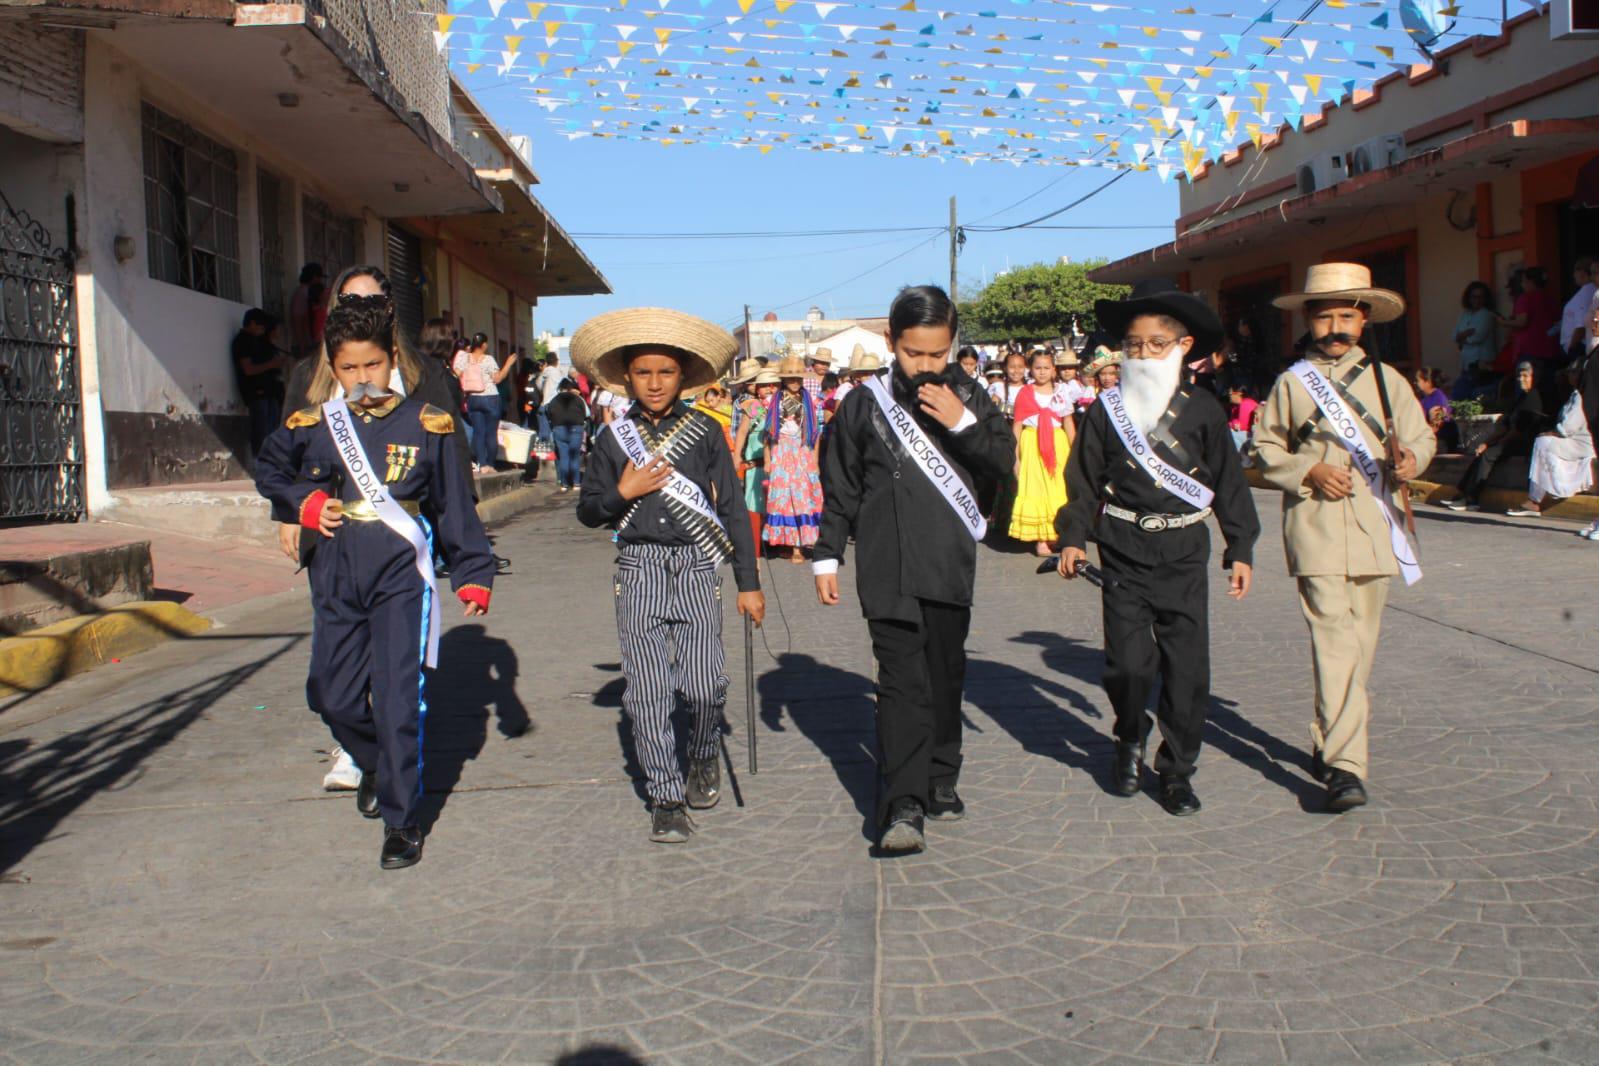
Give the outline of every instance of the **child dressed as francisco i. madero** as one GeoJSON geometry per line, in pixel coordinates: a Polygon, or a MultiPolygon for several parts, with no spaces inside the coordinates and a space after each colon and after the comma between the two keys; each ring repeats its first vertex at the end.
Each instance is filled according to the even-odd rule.
{"type": "Polygon", "coordinates": [[[895,359],[890,374],[853,389],[835,412],[823,475],[825,509],[813,565],[818,598],[825,606],[839,603],[838,568],[851,535],[855,538],[856,586],[877,662],[876,702],[882,781],[878,802],[879,848],[888,853],[921,851],[925,846],[924,819],[951,820],[962,817],[966,808],[956,789],[962,758],[962,703],[977,546],[987,530],[978,500],[980,483],[990,486],[1012,469],[1017,448],[1008,420],[984,389],[950,359],[958,330],[957,309],[943,289],[923,285],[902,290],[891,305],[885,339],[895,359]]]}
{"type": "Polygon", "coordinates": [[[442,616],[431,550],[435,536],[442,544],[456,594],[469,617],[487,614],[494,571],[493,553],[457,456],[453,415],[394,390],[396,360],[395,309],[387,296],[343,296],[327,317],[324,339],[336,386],[320,404],[295,412],[267,440],[257,464],[257,489],[272,502],[275,521],[300,524],[314,612],[307,704],[324,718],[335,738],[362,771],[356,800],[360,813],[386,824],[379,864],[385,869],[403,868],[420,861],[424,839],[418,821],[425,717],[424,670],[435,667],[442,616]]]}
{"type": "Polygon", "coordinates": [[[704,320],[666,309],[640,308],[608,312],[586,322],[571,338],[572,365],[610,392],[631,396],[631,404],[597,436],[586,464],[576,513],[585,526],[614,528],[619,551],[613,589],[625,687],[623,698],[651,806],[650,841],[682,844],[696,829],[685,807],[704,810],[719,801],[718,735],[727,694],[720,566],[731,560],[737,590],[737,611],[759,625],[765,615],[755,546],[741,487],[719,422],[685,404],[684,398],[718,381],[738,347],[730,333],[704,320]],[[680,692],[691,714],[687,774],[680,764],[670,718],[680,692]]]}

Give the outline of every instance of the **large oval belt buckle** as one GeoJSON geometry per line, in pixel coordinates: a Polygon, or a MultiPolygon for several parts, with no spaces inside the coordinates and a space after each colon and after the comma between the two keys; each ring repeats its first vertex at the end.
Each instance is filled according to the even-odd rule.
{"type": "Polygon", "coordinates": [[[1169,524],[1167,518],[1161,515],[1149,514],[1140,517],[1138,521],[1139,528],[1147,532],[1161,532],[1166,530],[1169,524]]]}

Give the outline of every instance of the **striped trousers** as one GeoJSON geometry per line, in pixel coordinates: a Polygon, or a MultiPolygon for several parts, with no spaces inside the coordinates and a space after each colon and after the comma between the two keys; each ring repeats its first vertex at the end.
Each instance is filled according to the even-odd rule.
{"type": "Polygon", "coordinates": [[[680,692],[691,714],[690,758],[701,759],[714,756],[729,683],[725,672],[719,563],[694,546],[622,545],[614,583],[618,632],[625,683],[622,706],[631,723],[637,756],[646,777],[646,790],[653,803],[679,803],[684,801],[684,772],[678,761],[671,716],[680,692]]]}

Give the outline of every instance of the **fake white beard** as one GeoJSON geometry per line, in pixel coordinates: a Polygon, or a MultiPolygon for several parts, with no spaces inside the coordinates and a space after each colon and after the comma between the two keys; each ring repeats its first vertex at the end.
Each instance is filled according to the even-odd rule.
{"type": "Polygon", "coordinates": [[[1174,346],[1163,359],[1125,359],[1121,368],[1121,387],[1128,415],[1142,433],[1148,434],[1163,415],[1180,383],[1183,366],[1183,359],[1180,348],[1174,346]]]}

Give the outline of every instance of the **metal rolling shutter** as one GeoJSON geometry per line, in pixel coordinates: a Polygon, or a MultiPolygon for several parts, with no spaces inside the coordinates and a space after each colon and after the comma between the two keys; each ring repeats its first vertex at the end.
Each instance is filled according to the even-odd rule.
{"type": "Polygon", "coordinates": [[[414,348],[424,321],[424,308],[422,288],[421,247],[420,239],[390,224],[387,228],[387,273],[390,281],[398,322],[406,342],[414,348]]]}

